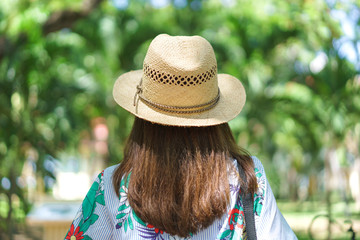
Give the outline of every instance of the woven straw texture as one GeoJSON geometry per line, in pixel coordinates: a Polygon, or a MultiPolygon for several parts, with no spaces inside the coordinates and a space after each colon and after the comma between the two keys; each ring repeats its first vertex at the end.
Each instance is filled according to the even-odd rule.
{"type": "Polygon", "coordinates": [[[229,74],[217,74],[217,65],[214,52],[209,42],[200,36],[177,36],[173,37],[162,33],[152,41],[145,57],[143,69],[126,73],[120,76],[116,81],[113,90],[113,95],[116,102],[125,109],[136,116],[143,119],[160,124],[178,126],[207,126],[221,124],[235,118],[240,112],[245,102],[246,96],[244,88],[239,80],[229,74]],[[182,112],[183,107],[187,110],[182,112]]]}

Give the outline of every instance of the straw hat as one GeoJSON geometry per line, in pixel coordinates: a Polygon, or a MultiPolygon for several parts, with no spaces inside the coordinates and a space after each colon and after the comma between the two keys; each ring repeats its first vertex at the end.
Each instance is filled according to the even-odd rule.
{"type": "Polygon", "coordinates": [[[113,95],[116,102],[126,110],[138,117],[156,123],[177,126],[210,126],[227,122],[238,115],[244,105],[246,97],[244,87],[238,79],[230,75],[217,73],[217,64],[213,49],[209,42],[200,36],[171,36],[162,33],[152,40],[143,63],[143,69],[129,72],[121,75],[116,81],[113,90],[113,95]]]}

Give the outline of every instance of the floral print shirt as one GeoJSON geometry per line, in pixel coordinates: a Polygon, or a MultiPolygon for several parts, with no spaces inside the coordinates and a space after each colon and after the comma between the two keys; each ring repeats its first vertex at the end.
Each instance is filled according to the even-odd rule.
{"type": "MultiPolygon", "coordinates": [[[[86,196],[65,238],[69,240],[77,240],[82,239],[86,240],[97,239],[162,240],[239,240],[247,239],[246,234],[246,225],[244,218],[243,204],[239,193],[240,187],[237,176],[230,176],[229,179],[231,199],[228,209],[220,219],[215,220],[211,226],[195,234],[191,234],[186,238],[182,238],[170,235],[160,229],[156,228],[149,223],[143,222],[135,213],[129,204],[127,197],[128,182],[130,176],[122,180],[120,188],[120,197],[117,196],[113,188],[112,181],[112,174],[117,165],[106,169],[98,175],[86,196]]],[[[275,199],[265,175],[264,169],[260,161],[255,157],[253,157],[258,186],[258,190],[254,195],[254,211],[256,231],[258,239],[284,239],[288,240],[297,239],[293,232],[285,220],[277,207],[275,199]]],[[[237,163],[234,159],[234,164],[237,169],[237,163]]]]}

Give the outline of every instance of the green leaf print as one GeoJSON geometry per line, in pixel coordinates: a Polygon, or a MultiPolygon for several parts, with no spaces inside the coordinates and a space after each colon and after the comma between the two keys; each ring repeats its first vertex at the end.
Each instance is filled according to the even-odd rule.
{"type": "MultiPolygon", "coordinates": [[[[104,191],[100,189],[100,185],[102,184],[102,173],[98,174],[98,179],[94,181],[85,198],[82,203],[81,209],[82,215],[82,217],[78,225],[80,229],[79,230],[79,231],[84,233],[84,235],[92,224],[93,224],[98,220],[99,216],[96,214],[94,214],[95,209],[97,205],[96,203],[98,203],[104,206],[105,206],[104,196],[103,193],[104,191]]],[[[83,239],[93,240],[92,239],[92,238],[86,235],[85,234],[83,239]]]]}
{"type": "Polygon", "coordinates": [[[135,210],[132,210],[132,214],[135,220],[140,224],[144,226],[146,226],[146,224],[138,217],[134,211],[135,210]]]}
{"type": "Polygon", "coordinates": [[[254,168],[254,171],[257,178],[260,178],[262,175],[260,171],[256,168],[254,168]]]}
{"type": "Polygon", "coordinates": [[[95,214],[93,214],[90,218],[89,223],[90,221],[90,225],[94,223],[98,220],[99,216],[95,214]]]}
{"type": "Polygon", "coordinates": [[[262,209],[262,207],[263,206],[260,202],[260,198],[257,198],[254,203],[254,213],[256,213],[259,217],[262,209]]]}
{"type": "Polygon", "coordinates": [[[100,204],[105,206],[105,203],[104,196],[105,195],[101,194],[97,196],[95,201],[100,204]]]}
{"type": "Polygon", "coordinates": [[[96,193],[98,189],[99,185],[99,183],[95,181],[92,185],[85,198],[82,204],[82,210],[84,219],[87,220],[90,216],[92,213],[95,206],[95,199],[96,193]]]}
{"type": "Polygon", "coordinates": [[[219,239],[223,239],[226,238],[230,233],[231,235],[231,230],[229,229],[225,231],[220,235],[219,239]]]}
{"type": "MultiPolygon", "coordinates": [[[[127,188],[128,188],[130,177],[131,173],[127,176],[126,180],[125,178],[122,178],[120,185],[121,187],[124,186],[127,188]]],[[[123,190],[119,190],[123,192],[125,191],[123,190]]]]}
{"type": "Polygon", "coordinates": [[[127,176],[126,183],[126,187],[127,189],[129,184],[131,173],[127,176]]]}
{"type": "Polygon", "coordinates": [[[116,217],[116,219],[120,219],[127,215],[126,213],[119,213],[116,217]]]}
{"type": "Polygon", "coordinates": [[[85,233],[88,229],[90,226],[90,221],[83,222],[85,221],[81,220],[79,224],[80,228],[80,230],[84,232],[85,233]]]}
{"type": "Polygon", "coordinates": [[[118,211],[122,211],[129,207],[130,206],[126,206],[126,204],[124,204],[120,206],[118,210],[118,211]]]}
{"type": "Polygon", "coordinates": [[[125,220],[124,227],[125,233],[127,231],[128,221],[129,220],[125,220]]]}
{"type": "Polygon", "coordinates": [[[146,225],[135,213],[130,207],[129,205],[126,205],[127,201],[127,190],[130,178],[130,173],[127,177],[122,179],[121,182],[120,190],[120,194],[119,198],[122,204],[120,205],[118,209],[118,213],[116,217],[116,219],[120,219],[120,222],[116,224],[117,229],[121,228],[121,226],[126,233],[128,229],[133,230],[134,230],[135,227],[134,222],[135,221],[144,226],[146,226],[146,225]]]}
{"type": "Polygon", "coordinates": [[[84,221],[84,219],[81,220],[79,224],[80,228],[80,231],[86,232],[90,226],[91,225],[95,222],[96,222],[99,217],[98,215],[94,214],[92,214],[90,218],[88,220],[84,221]]]}
{"type": "Polygon", "coordinates": [[[134,228],[134,227],[131,217],[129,217],[128,219],[129,225],[129,227],[132,231],[134,228]]]}

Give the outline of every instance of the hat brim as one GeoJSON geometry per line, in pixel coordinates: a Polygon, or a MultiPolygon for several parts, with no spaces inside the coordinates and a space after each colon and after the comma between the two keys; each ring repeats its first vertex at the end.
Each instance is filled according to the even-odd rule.
{"type": "Polygon", "coordinates": [[[113,96],[117,104],[134,115],[145,120],[159,124],[177,126],[208,126],[221,124],[229,121],[237,116],[241,112],[246,100],[246,95],[244,87],[238,79],[228,74],[218,74],[218,86],[220,90],[220,98],[217,104],[209,110],[200,113],[192,114],[171,114],[166,112],[162,112],[149,106],[140,100],[134,107],[134,97],[136,93],[136,87],[139,83],[143,74],[143,70],[137,70],[122,74],[115,82],[113,90],[113,96]]]}

